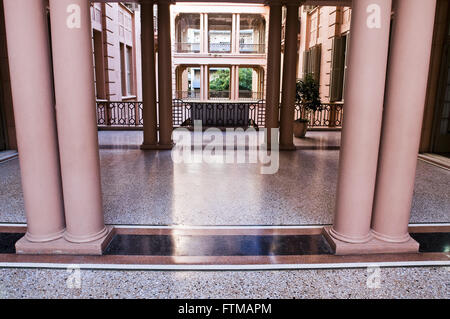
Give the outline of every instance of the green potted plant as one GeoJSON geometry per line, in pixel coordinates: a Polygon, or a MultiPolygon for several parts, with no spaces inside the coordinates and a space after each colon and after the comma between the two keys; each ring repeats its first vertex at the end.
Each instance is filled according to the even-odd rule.
{"type": "Polygon", "coordinates": [[[294,121],[294,136],[301,138],[305,137],[307,130],[309,121],[306,116],[309,112],[314,112],[321,109],[321,102],[320,98],[319,85],[312,74],[306,74],[305,78],[297,81],[296,86],[296,103],[301,105],[304,110],[301,113],[301,117],[294,121]]]}

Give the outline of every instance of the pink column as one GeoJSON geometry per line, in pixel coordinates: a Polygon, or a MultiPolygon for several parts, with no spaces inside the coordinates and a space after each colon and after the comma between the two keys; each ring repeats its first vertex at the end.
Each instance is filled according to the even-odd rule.
{"type": "Polygon", "coordinates": [[[153,1],[148,2],[143,2],[141,5],[141,35],[142,69],[142,80],[143,102],[143,113],[144,137],[141,149],[152,149],[157,148],[158,141],[157,134],[157,122],[156,99],[156,83],[155,60],[154,35],[153,14],[153,1]]]}
{"type": "Polygon", "coordinates": [[[102,208],[97,130],[96,124],[93,67],[91,29],[90,0],[50,0],[51,25],[57,118],[64,202],[67,229],[64,236],[67,241],[75,243],[84,243],[102,239],[107,235],[108,231],[104,224],[102,208]]]}
{"type": "Polygon", "coordinates": [[[376,175],[381,126],[388,53],[391,10],[391,0],[354,0],[352,8],[351,35],[349,51],[349,62],[345,93],[345,113],[342,134],[336,208],[334,224],[330,231],[332,238],[349,243],[364,243],[370,240],[370,226],[376,175]]]}
{"type": "Polygon", "coordinates": [[[25,241],[37,243],[51,241],[62,237],[65,228],[57,138],[51,72],[49,40],[44,0],[31,1],[27,0],[4,0],[6,32],[8,44],[8,53],[15,118],[23,192],[28,228],[24,239],[16,245],[18,253],[23,249],[19,245],[25,241]]]}
{"type": "Polygon", "coordinates": [[[408,227],[413,193],[425,98],[426,93],[432,41],[436,3],[436,0],[398,0],[395,15],[394,33],[391,52],[383,122],[382,135],[372,225],[374,236],[384,241],[400,243],[409,241],[408,227]]]}
{"type": "Polygon", "coordinates": [[[267,61],[266,101],[265,126],[267,128],[266,135],[266,143],[270,143],[271,139],[271,128],[279,128],[279,110],[280,88],[281,56],[281,4],[277,1],[270,2],[269,27],[267,61]]]}
{"type": "Polygon", "coordinates": [[[280,150],[294,150],[295,148],[293,142],[293,125],[295,108],[296,90],[296,66],[298,58],[298,52],[297,48],[299,25],[299,7],[297,2],[288,2],[287,5],[286,30],[285,41],[285,53],[283,65],[283,77],[282,100],[280,112],[280,150]]]}
{"type": "Polygon", "coordinates": [[[172,149],[172,137],[171,137],[173,128],[172,109],[172,77],[171,46],[170,17],[170,0],[160,0],[158,3],[158,48],[159,52],[158,57],[158,79],[159,101],[159,132],[160,136],[159,140],[160,148],[172,149]]]}

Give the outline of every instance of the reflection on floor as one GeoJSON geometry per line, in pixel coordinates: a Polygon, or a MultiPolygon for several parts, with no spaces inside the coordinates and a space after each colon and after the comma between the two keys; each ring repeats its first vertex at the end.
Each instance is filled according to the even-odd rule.
{"type": "MultiPolygon", "coordinates": [[[[101,149],[138,149],[141,144],[143,139],[142,135],[142,131],[99,131],[99,145],[101,149]]],[[[293,141],[297,149],[340,149],[341,131],[309,131],[305,138],[294,138],[293,141]]],[[[245,132],[247,133],[236,132],[237,137],[247,135],[259,137],[259,145],[263,142],[264,133],[261,131],[259,132],[245,132]]],[[[202,132],[203,136],[203,145],[207,144],[211,139],[212,132],[208,131],[202,132]]],[[[193,144],[199,140],[194,137],[200,134],[196,132],[191,132],[193,144]]],[[[174,132],[174,140],[178,141],[181,133],[174,132]]],[[[222,132],[225,141],[226,132],[222,132]]]]}
{"type": "MultiPolygon", "coordinates": [[[[302,150],[280,153],[280,167],[277,173],[272,175],[260,175],[260,163],[227,164],[189,163],[174,164],[170,151],[142,151],[138,149],[142,132],[123,132],[98,132],[101,145],[119,146],[124,144],[135,145],[134,149],[113,148],[100,150],[103,196],[105,219],[108,224],[187,225],[276,225],[329,224],[333,223],[333,216],[338,168],[339,150],[302,150]]],[[[450,172],[419,160],[412,211],[411,223],[450,222],[450,172]]],[[[25,218],[18,159],[0,164],[0,222],[25,222],[25,218]]],[[[329,145],[338,141],[338,132],[307,132],[311,136],[316,136],[318,140],[328,140],[329,145]]]]}

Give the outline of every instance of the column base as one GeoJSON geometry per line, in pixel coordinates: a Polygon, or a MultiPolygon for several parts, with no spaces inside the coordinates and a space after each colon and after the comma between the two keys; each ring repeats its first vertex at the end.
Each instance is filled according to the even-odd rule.
{"type": "Polygon", "coordinates": [[[103,237],[92,242],[80,243],[72,243],[63,238],[60,238],[52,241],[41,243],[32,242],[23,237],[15,243],[16,253],[20,254],[55,255],[102,255],[104,250],[112,239],[114,235],[114,228],[111,226],[107,226],[107,234],[103,237]]]}
{"type": "Polygon", "coordinates": [[[142,144],[140,147],[141,150],[170,150],[173,148],[174,144],[173,143],[171,144],[166,145],[160,144],[142,144]]]}
{"type": "Polygon", "coordinates": [[[296,149],[295,145],[294,144],[284,145],[280,144],[279,149],[279,150],[284,151],[295,151],[296,149]]]}
{"type": "Polygon", "coordinates": [[[384,241],[373,237],[366,243],[348,243],[335,238],[330,234],[331,227],[324,227],[322,233],[328,242],[335,252],[335,255],[354,255],[377,254],[404,253],[419,253],[419,243],[410,237],[409,240],[401,243],[396,243],[384,241]]]}

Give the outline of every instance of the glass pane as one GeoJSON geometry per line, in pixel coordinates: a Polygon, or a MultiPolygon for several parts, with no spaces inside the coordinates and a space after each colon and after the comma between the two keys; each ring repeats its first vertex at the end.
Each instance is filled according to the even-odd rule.
{"type": "Polygon", "coordinates": [[[132,89],[132,48],[127,46],[126,58],[127,78],[127,95],[131,95],[133,94],[132,89]]]}
{"type": "Polygon", "coordinates": [[[230,68],[209,68],[209,99],[230,99],[230,68]]]}
{"type": "Polygon", "coordinates": [[[240,20],[239,47],[241,53],[264,53],[265,49],[265,22],[264,18],[260,15],[252,14],[240,14],[240,20]]]}
{"type": "Polygon", "coordinates": [[[239,99],[250,100],[258,99],[259,92],[258,91],[258,73],[252,68],[239,68],[239,99]]]}
{"type": "Polygon", "coordinates": [[[200,67],[188,67],[184,68],[180,67],[180,75],[177,81],[182,81],[179,83],[177,83],[177,87],[176,98],[185,100],[188,99],[190,100],[195,99],[200,99],[200,82],[201,84],[200,75],[200,67]]]}
{"type": "Polygon", "coordinates": [[[176,30],[177,34],[176,37],[177,41],[176,45],[177,49],[177,52],[184,53],[195,53],[200,52],[200,14],[188,14],[182,13],[177,17],[176,22],[176,30]]]}
{"type": "Polygon", "coordinates": [[[208,24],[209,46],[209,52],[221,52],[226,53],[231,52],[231,43],[232,21],[232,14],[208,14],[208,24]]]}

